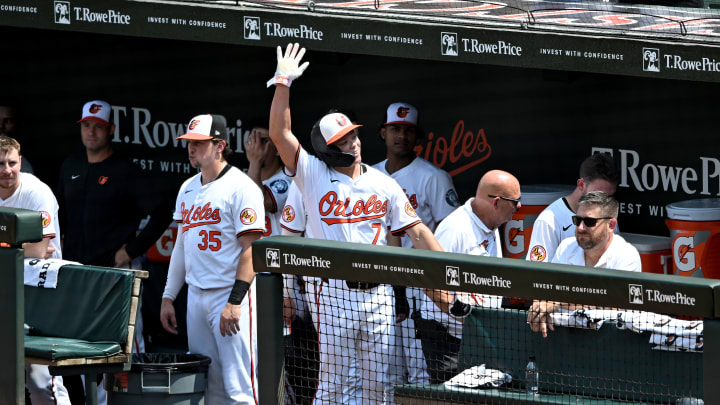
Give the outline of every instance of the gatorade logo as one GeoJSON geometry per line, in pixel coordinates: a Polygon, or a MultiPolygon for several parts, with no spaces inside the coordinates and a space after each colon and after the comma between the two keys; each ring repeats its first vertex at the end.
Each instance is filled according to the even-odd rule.
{"type": "Polygon", "coordinates": [[[524,231],[524,225],[522,220],[516,220],[514,219],[507,222],[505,226],[504,235],[505,245],[509,254],[522,254],[525,250],[525,236],[522,232],[524,231]]]}
{"type": "Polygon", "coordinates": [[[200,120],[192,120],[188,126],[189,130],[194,130],[196,127],[200,122],[200,120]]]}
{"type": "Polygon", "coordinates": [[[673,248],[673,256],[676,268],[680,271],[691,271],[695,270],[696,266],[694,247],[694,241],[693,237],[679,237],[674,241],[673,248]]]}
{"type": "Polygon", "coordinates": [[[397,111],[397,116],[401,118],[405,118],[406,117],[410,110],[409,108],[400,106],[397,111]]]}
{"type": "Polygon", "coordinates": [[[96,104],[92,104],[89,108],[89,112],[93,114],[97,114],[102,109],[102,105],[96,104]]]}

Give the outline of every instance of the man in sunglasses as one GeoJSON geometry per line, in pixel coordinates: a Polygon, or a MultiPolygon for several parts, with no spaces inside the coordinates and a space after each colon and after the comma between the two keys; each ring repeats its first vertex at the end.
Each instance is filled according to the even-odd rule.
{"type": "MultiPolygon", "coordinates": [[[[473,255],[502,257],[498,228],[511,219],[514,212],[521,207],[521,193],[519,181],[510,173],[499,170],[491,170],[481,177],[474,199],[470,198],[464,205],[456,209],[439,224],[435,232],[436,238],[445,251],[473,255]]],[[[441,383],[458,374],[458,355],[462,334],[463,317],[468,315],[473,306],[493,307],[500,308],[503,297],[491,295],[456,293],[449,315],[428,299],[424,300],[422,315],[428,319],[415,320],[420,333],[423,351],[426,359],[431,384],[441,383]]]]}
{"type": "Polygon", "coordinates": [[[556,249],[562,240],[575,235],[575,226],[570,218],[577,212],[579,199],[583,194],[593,191],[603,191],[611,195],[615,193],[619,178],[618,172],[611,157],[606,154],[596,154],[586,158],[581,164],[579,178],[576,183],[576,187],[573,192],[549,205],[537,218],[534,223],[526,260],[548,262],[554,257],[556,249]]]}
{"type": "MultiPolygon", "coordinates": [[[[560,243],[551,262],[573,265],[641,272],[641,261],[640,256],[636,248],[614,232],[617,225],[617,219],[619,204],[610,194],[600,191],[592,191],[579,198],[577,214],[572,217],[573,223],[576,227],[574,237],[567,238],[560,243]]],[[[535,301],[528,313],[528,321],[533,331],[542,333],[546,338],[548,329],[554,330],[550,314],[560,309],[571,311],[577,309],[574,304],[546,301],[535,301]]]]}

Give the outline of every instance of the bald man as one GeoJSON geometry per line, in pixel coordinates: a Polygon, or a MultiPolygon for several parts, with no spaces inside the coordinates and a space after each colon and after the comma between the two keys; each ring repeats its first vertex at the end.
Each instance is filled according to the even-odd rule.
{"type": "MultiPolygon", "coordinates": [[[[511,219],[514,212],[521,207],[521,193],[519,181],[510,173],[499,170],[491,170],[486,173],[479,182],[475,197],[469,199],[465,204],[454,211],[441,222],[435,232],[435,237],[445,251],[472,255],[502,257],[498,227],[511,219]]],[[[445,296],[443,300],[434,302],[427,299],[423,304],[419,329],[431,384],[436,384],[446,381],[457,374],[457,357],[462,336],[462,318],[468,315],[473,306],[500,307],[503,297],[480,294],[457,293],[450,299],[451,292],[437,292],[445,296]],[[448,313],[442,302],[453,302],[448,313]]]]}

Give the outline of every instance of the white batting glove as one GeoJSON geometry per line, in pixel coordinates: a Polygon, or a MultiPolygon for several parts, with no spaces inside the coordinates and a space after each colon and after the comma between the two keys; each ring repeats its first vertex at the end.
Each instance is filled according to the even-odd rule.
{"type": "Polygon", "coordinates": [[[278,61],[276,71],[274,77],[267,82],[267,87],[274,85],[283,85],[287,87],[290,87],[292,81],[300,77],[310,63],[306,62],[300,65],[300,62],[305,53],[305,48],[300,48],[298,43],[292,44],[291,42],[287,47],[284,56],[280,46],[277,47],[277,59],[278,61]]]}

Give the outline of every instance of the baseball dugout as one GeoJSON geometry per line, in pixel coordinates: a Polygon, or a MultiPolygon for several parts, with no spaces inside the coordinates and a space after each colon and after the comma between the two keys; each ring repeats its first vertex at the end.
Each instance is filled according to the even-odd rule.
{"type": "MultiPolygon", "coordinates": [[[[717,362],[718,350],[720,280],[715,280],[587,268],[370,245],[286,237],[272,237],[253,243],[253,259],[256,272],[278,272],[301,275],[315,286],[331,286],[334,278],[349,287],[371,290],[378,284],[402,285],[474,293],[480,305],[460,325],[461,334],[447,339],[448,323],[437,322],[436,331],[416,326],[441,317],[426,311],[418,318],[415,329],[422,341],[421,359],[430,378],[412,380],[412,371],[389,373],[395,403],[419,404],[470,403],[672,403],[681,398],[691,401],[701,397],[707,403],[720,403],[720,386],[712,383],[720,374],[717,362]],[[553,317],[555,326],[546,339],[530,330],[527,321],[527,300],[551,300],[578,304],[574,310],[553,317]],[[455,358],[449,369],[433,369],[444,364],[432,351],[442,347],[453,339],[455,358]],[[528,394],[526,367],[532,356],[539,371],[538,394],[528,394]],[[703,345],[706,335],[710,345],[703,345]]],[[[260,275],[259,288],[273,288],[273,293],[260,290],[258,306],[274,313],[259,317],[259,377],[261,401],[265,403],[309,403],[314,399],[294,396],[281,388],[282,343],[267,336],[281,336],[280,282],[274,276],[260,275]],[[274,361],[267,361],[264,356],[275,356],[274,361]]],[[[372,403],[357,379],[345,383],[346,392],[354,392],[361,403],[372,403]]],[[[350,356],[340,359],[359,376],[365,375],[365,369],[350,356]]],[[[313,317],[314,326],[321,334],[334,332],[313,317]]],[[[397,358],[377,356],[375,362],[398,364],[397,358]]],[[[340,313],[353,303],[347,302],[335,308],[340,313]]]]}

